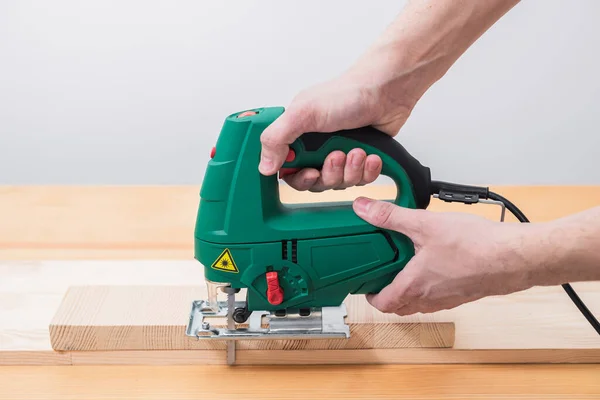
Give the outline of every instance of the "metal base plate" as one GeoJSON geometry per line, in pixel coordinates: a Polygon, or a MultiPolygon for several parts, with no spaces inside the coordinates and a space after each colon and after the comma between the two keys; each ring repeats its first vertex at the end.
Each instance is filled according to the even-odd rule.
{"type": "MultiPolygon", "coordinates": [[[[247,320],[248,327],[238,327],[234,330],[212,326],[210,320],[227,318],[228,310],[227,302],[219,302],[217,312],[210,308],[204,300],[193,301],[186,335],[201,339],[237,340],[284,339],[317,339],[350,338],[349,326],[345,322],[347,312],[344,304],[338,307],[311,308],[308,315],[288,311],[284,317],[269,311],[254,311],[247,320]]],[[[244,307],[245,303],[236,301],[235,308],[244,307]]]]}

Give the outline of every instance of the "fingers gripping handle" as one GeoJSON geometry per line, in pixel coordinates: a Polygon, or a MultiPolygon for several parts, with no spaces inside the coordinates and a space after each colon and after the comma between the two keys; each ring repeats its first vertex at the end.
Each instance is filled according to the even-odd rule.
{"type": "Polygon", "coordinates": [[[389,177],[395,182],[398,194],[394,202],[399,206],[425,209],[429,206],[431,180],[429,168],[424,166],[410,154],[406,150],[400,143],[388,135],[372,127],[364,127],[355,129],[339,131],[334,133],[306,133],[299,137],[290,147],[295,155],[292,161],[287,160],[282,168],[312,168],[321,169],[327,155],[336,150],[342,151],[346,154],[353,149],[362,148],[368,155],[375,154],[381,158],[383,163],[382,174],[389,177]]]}

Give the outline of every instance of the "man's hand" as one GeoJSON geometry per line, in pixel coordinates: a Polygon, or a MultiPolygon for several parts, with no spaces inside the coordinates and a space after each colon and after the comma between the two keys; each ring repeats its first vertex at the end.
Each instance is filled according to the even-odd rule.
{"type": "MultiPolygon", "coordinates": [[[[281,116],[262,133],[262,149],[259,170],[263,175],[272,175],[278,172],[283,164],[289,149],[289,145],[305,132],[331,132],[370,125],[393,136],[401,129],[418,101],[431,85],[441,78],[451,66],[477,38],[505,13],[516,4],[519,0],[468,0],[458,2],[454,0],[441,0],[434,2],[409,1],[400,15],[349,70],[340,77],[300,93],[281,116]]],[[[321,171],[313,169],[305,169],[284,178],[290,185],[298,190],[322,191],[328,189],[342,189],[353,185],[370,183],[376,179],[382,169],[381,160],[375,156],[366,157],[363,151],[356,149],[348,154],[334,152],[328,156],[321,171]]]]}
{"type": "MultiPolygon", "coordinates": [[[[373,86],[366,77],[373,68],[360,65],[353,70],[339,78],[301,92],[279,118],[265,130],[261,137],[262,149],[259,171],[265,175],[272,175],[281,168],[289,149],[289,145],[305,132],[329,132],[371,125],[391,135],[395,135],[407,119],[414,104],[413,100],[399,93],[393,105],[383,95],[384,88],[373,86]]],[[[285,181],[297,190],[323,191],[329,189],[342,189],[352,186],[372,183],[381,174],[382,160],[376,155],[368,155],[361,149],[355,149],[347,154],[339,151],[329,154],[324,163],[322,170],[307,168],[284,177],[285,181]]]]}
{"type": "Polygon", "coordinates": [[[367,296],[369,303],[382,312],[408,315],[420,312],[427,313],[450,308],[488,296],[506,294],[527,289],[536,284],[545,283],[544,279],[557,279],[544,275],[544,269],[552,265],[547,246],[542,246],[545,231],[537,225],[493,222],[473,215],[453,213],[440,213],[402,208],[387,202],[359,198],[354,203],[354,209],[358,216],[375,226],[399,232],[410,238],[415,246],[416,255],[397,276],[392,283],[377,294],[367,296]]]}

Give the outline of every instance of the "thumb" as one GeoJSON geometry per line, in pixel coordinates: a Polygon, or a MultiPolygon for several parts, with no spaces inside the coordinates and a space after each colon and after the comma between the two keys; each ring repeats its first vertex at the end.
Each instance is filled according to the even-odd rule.
{"type": "Polygon", "coordinates": [[[388,202],[375,200],[363,197],[358,197],[353,204],[353,208],[356,214],[368,223],[380,228],[397,231],[413,239],[421,235],[426,216],[423,210],[417,210],[404,208],[388,202]]]}
{"type": "Polygon", "coordinates": [[[261,158],[259,166],[259,171],[264,175],[273,175],[279,170],[285,161],[289,150],[289,145],[305,132],[315,130],[314,124],[315,118],[314,112],[310,107],[292,106],[263,131],[261,135],[261,158]]]}

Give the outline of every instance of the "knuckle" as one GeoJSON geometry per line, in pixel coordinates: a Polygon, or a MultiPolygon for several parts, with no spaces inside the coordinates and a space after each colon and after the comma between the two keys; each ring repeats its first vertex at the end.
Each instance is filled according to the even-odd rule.
{"type": "Polygon", "coordinates": [[[312,102],[303,100],[300,98],[290,107],[289,111],[287,111],[290,124],[300,127],[304,127],[309,128],[315,124],[316,118],[317,110],[312,102]]]}
{"type": "Polygon", "coordinates": [[[359,178],[355,178],[353,179],[349,179],[347,182],[348,186],[357,186],[361,184],[361,179],[359,178]]]}
{"type": "Polygon", "coordinates": [[[353,186],[355,186],[361,183],[361,175],[351,174],[352,173],[345,175],[343,184],[348,187],[353,186]]]}
{"type": "Polygon", "coordinates": [[[393,206],[392,204],[384,202],[378,202],[371,207],[371,218],[375,225],[386,227],[390,226],[392,222],[393,206]]]}
{"type": "Polygon", "coordinates": [[[276,135],[271,134],[271,131],[265,131],[260,137],[260,141],[262,145],[268,148],[273,148],[279,145],[281,145],[281,141],[278,139],[276,135]]]}
{"type": "Polygon", "coordinates": [[[323,183],[327,188],[328,189],[334,189],[338,188],[343,189],[343,175],[336,173],[332,173],[330,174],[324,174],[323,177],[323,183]]]}
{"type": "Polygon", "coordinates": [[[405,296],[412,299],[422,299],[426,297],[426,291],[422,284],[415,283],[411,283],[413,284],[409,284],[405,290],[405,296]]]}
{"type": "Polygon", "coordinates": [[[416,210],[415,216],[414,223],[414,233],[418,235],[423,236],[427,232],[431,231],[431,223],[426,212],[422,210],[416,210]]]}
{"type": "Polygon", "coordinates": [[[298,191],[305,191],[309,189],[309,186],[303,183],[300,183],[298,182],[294,179],[287,179],[286,182],[287,183],[294,189],[298,191]]]}
{"type": "Polygon", "coordinates": [[[377,178],[377,175],[375,174],[365,173],[364,176],[361,181],[362,182],[365,184],[369,184],[374,182],[377,178]]]}
{"type": "Polygon", "coordinates": [[[339,176],[337,176],[333,174],[328,174],[323,176],[323,184],[329,189],[331,189],[337,187],[342,181],[339,176]]]}
{"type": "Polygon", "coordinates": [[[385,313],[393,313],[395,310],[395,308],[391,302],[387,301],[386,301],[377,305],[376,307],[380,312],[385,313]]]}
{"type": "Polygon", "coordinates": [[[422,284],[421,280],[413,276],[405,276],[402,282],[402,287],[397,291],[403,295],[401,296],[408,298],[412,301],[425,298],[427,294],[426,286],[422,284]]]}
{"type": "Polygon", "coordinates": [[[332,183],[332,187],[335,188],[341,189],[345,189],[343,175],[339,175],[341,176],[336,177],[335,181],[332,183]]]}
{"type": "Polygon", "coordinates": [[[393,303],[390,299],[385,297],[380,293],[372,297],[369,302],[373,307],[383,313],[392,313],[396,310],[393,303]]]}

